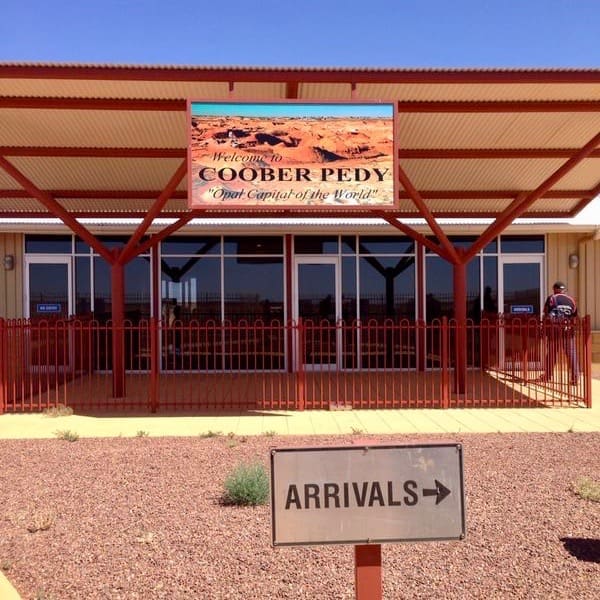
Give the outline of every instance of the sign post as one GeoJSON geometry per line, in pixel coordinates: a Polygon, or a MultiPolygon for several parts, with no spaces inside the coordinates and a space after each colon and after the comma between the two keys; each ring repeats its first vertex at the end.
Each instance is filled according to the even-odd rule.
{"type": "Polygon", "coordinates": [[[336,544],[355,544],[355,573],[356,599],[381,599],[381,544],[385,542],[434,541],[465,539],[465,518],[462,450],[461,444],[427,444],[406,446],[362,446],[272,449],[271,454],[271,502],[273,546],[336,544]]]}
{"type": "Polygon", "coordinates": [[[381,557],[381,544],[375,544],[371,545],[355,545],[355,588],[357,600],[382,600],[382,580],[381,557]]]}

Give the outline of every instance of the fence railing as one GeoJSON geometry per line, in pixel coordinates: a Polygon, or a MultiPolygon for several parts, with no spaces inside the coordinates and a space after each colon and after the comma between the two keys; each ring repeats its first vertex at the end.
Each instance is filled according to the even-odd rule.
{"type": "Polygon", "coordinates": [[[219,411],[375,408],[414,408],[560,406],[591,405],[591,342],[589,318],[575,319],[566,326],[504,316],[461,324],[445,319],[428,323],[421,321],[317,322],[176,322],[170,325],[154,320],[119,325],[70,319],[62,321],[0,320],[0,411],[20,412],[37,411],[63,404],[82,410],[161,410],[174,409],[219,411]],[[124,385],[120,397],[114,397],[113,372],[121,368],[113,363],[114,337],[122,340],[124,385]]]}

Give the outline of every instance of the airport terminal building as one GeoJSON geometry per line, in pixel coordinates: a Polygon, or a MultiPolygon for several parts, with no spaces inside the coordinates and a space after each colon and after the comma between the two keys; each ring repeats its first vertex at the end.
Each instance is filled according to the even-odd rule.
{"type": "Polygon", "coordinates": [[[590,406],[590,362],[600,360],[600,224],[574,218],[600,194],[600,70],[422,70],[237,68],[0,63],[0,412],[34,411],[64,403],[79,409],[228,411],[427,407],[590,406]],[[545,299],[556,279],[565,282],[579,309],[568,334],[552,333],[541,319],[545,299]]]}

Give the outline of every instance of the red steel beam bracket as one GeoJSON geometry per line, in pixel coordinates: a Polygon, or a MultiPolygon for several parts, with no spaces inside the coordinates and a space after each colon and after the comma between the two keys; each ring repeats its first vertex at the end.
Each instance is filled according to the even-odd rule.
{"type": "Polygon", "coordinates": [[[151,225],[153,220],[158,216],[185,175],[187,171],[187,160],[183,160],[178,168],[167,184],[164,190],[156,200],[120,254],[119,259],[120,264],[124,264],[137,255],[136,246],[151,225]]]}
{"type": "Polygon", "coordinates": [[[415,69],[387,69],[294,68],[202,67],[148,67],[100,65],[43,65],[1,64],[0,77],[5,79],[96,80],[114,81],[221,82],[233,81],[254,83],[295,80],[311,83],[347,83],[351,80],[359,83],[404,84],[510,84],[523,83],[539,85],[545,83],[573,84],[578,83],[595,84],[600,83],[600,74],[597,70],[583,69],[564,70],[550,69],[537,70],[527,69],[506,70],[502,69],[490,70],[474,69],[470,70],[446,69],[431,70],[415,69]]]}
{"type": "Polygon", "coordinates": [[[12,146],[0,146],[0,155],[4,156],[35,157],[56,157],[81,158],[85,157],[98,158],[186,158],[186,149],[182,148],[139,148],[126,147],[122,148],[116,147],[65,147],[57,146],[53,147],[25,146],[18,147],[12,146]]]}
{"type": "Polygon", "coordinates": [[[137,99],[103,98],[57,97],[0,97],[0,108],[58,110],[72,110],[139,111],[186,112],[186,101],[177,99],[137,99]]]}
{"type": "Polygon", "coordinates": [[[412,228],[398,220],[398,219],[383,212],[376,211],[372,214],[381,218],[397,229],[398,229],[407,235],[411,238],[425,246],[440,256],[450,262],[452,262],[449,254],[445,249],[412,228]]]}
{"type": "Polygon", "coordinates": [[[563,112],[567,113],[578,112],[600,112],[600,102],[584,100],[536,101],[461,101],[457,101],[398,101],[398,112],[403,113],[472,113],[476,114],[483,113],[548,113],[563,112]]]}
{"type": "MultiPolygon", "coordinates": [[[[426,149],[416,148],[400,148],[398,151],[398,157],[408,159],[440,159],[444,160],[465,159],[535,159],[558,158],[568,158],[578,151],[578,148],[430,148],[426,149]]],[[[600,149],[591,153],[590,158],[600,158],[600,149]]]]}
{"type": "Polygon", "coordinates": [[[436,236],[450,258],[450,262],[455,263],[459,262],[459,258],[456,250],[433,216],[420,194],[400,165],[397,165],[399,178],[402,185],[423,217],[427,222],[432,231],[436,236]]]}
{"type": "Polygon", "coordinates": [[[187,224],[196,215],[190,213],[180,218],[174,223],[168,226],[159,232],[153,235],[143,243],[138,245],[135,249],[135,256],[141,254],[158,245],[158,243],[177,231],[187,224]]]}
{"type": "Polygon", "coordinates": [[[289,81],[285,84],[286,88],[285,95],[286,99],[298,99],[299,95],[299,81],[289,81]]]}
{"type": "Polygon", "coordinates": [[[588,157],[600,144],[600,131],[583,147],[545,180],[534,190],[523,198],[517,197],[496,219],[482,234],[478,240],[466,252],[465,259],[470,260],[494,238],[517,218],[523,214],[534,202],[571,171],[582,161],[588,157]]]}
{"type": "Polygon", "coordinates": [[[111,265],[113,259],[109,250],[87,229],[81,224],[49,194],[41,190],[29,179],[8,161],[2,156],[0,156],[0,167],[5,171],[23,187],[32,197],[36,199],[42,204],[55,216],[99,253],[111,265]]]}

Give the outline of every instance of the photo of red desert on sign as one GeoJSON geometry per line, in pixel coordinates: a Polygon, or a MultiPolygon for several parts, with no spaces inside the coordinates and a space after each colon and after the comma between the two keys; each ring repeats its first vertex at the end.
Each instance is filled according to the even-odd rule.
{"type": "Polygon", "coordinates": [[[390,208],[394,207],[393,104],[264,104],[191,102],[190,107],[189,188],[190,208],[218,207],[223,208],[352,208],[371,207],[390,208]]]}

